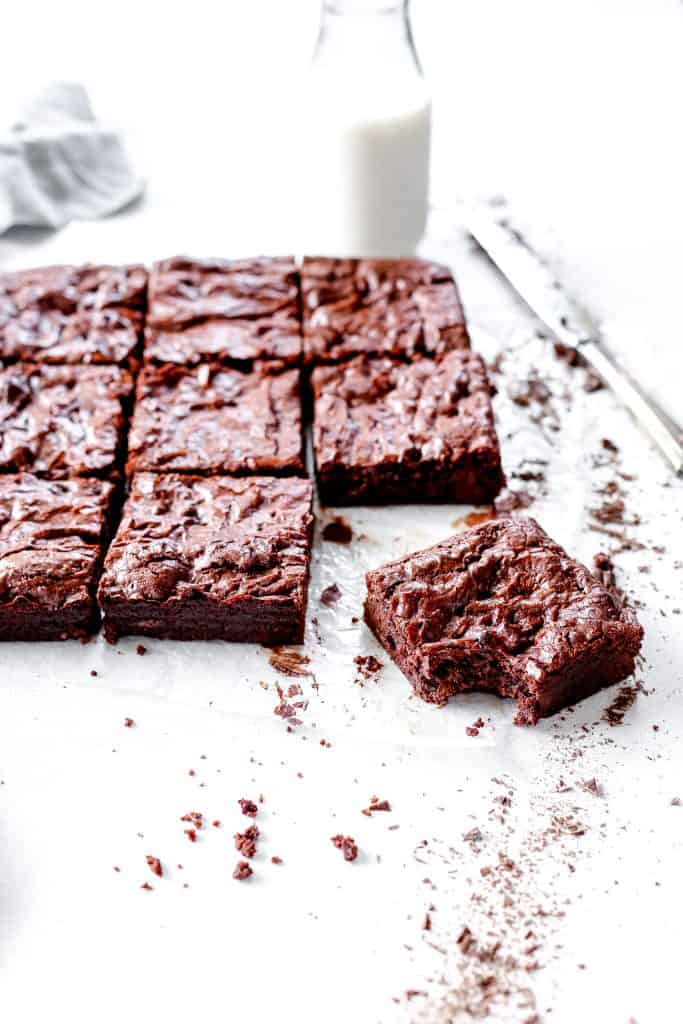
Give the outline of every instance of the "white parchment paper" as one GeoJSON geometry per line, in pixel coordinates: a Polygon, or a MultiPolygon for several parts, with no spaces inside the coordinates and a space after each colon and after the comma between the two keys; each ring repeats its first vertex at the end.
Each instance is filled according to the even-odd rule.
{"type": "Polygon", "coordinates": [[[679,1020],[680,879],[683,827],[681,748],[682,487],[607,391],[584,391],[585,372],[558,359],[536,323],[470,243],[444,220],[434,224],[424,253],[455,265],[477,348],[497,367],[495,407],[510,487],[532,497],[528,511],[570,552],[588,564],[597,551],[614,552],[618,583],[637,608],[646,632],[642,660],[625,696],[613,687],[531,730],[514,727],[512,705],[487,696],[465,696],[442,711],[420,704],[361,621],[365,570],[461,530],[470,508],[449,506],[318,510],[304,672],[296,679],[275,671],[262,647],[148,641],[141,657],[135,641],[1,646],[0,665],[0,972],[8,1022],[113,1020],[457,1021],[475,1019],[621,1024],[679,1020]],[[260,797],[260,839],[252,878],[240,884],[230,877],[238,856],[231,837],[246,824],[236,800],[260,797]],[[602,523],[594,516],[614,480],[623,494],[626,523],[602,523]],[[341,510],[354,530],[349,546],[323,541],[320,530],[341,510]],[[329,840],[336,833],[354,836],[361,853],[347,864],[329,840]],[[372,653],[384,664],[379,672],[361,680],[354,657],[372,653]],[[181,817],[193,809],[205,815],[196,843],[189,842],[181,817]],[[551,395],[519,404],[537,374],[551,395]],[[362,815],[372,795],[390,801],[391,811],[362,815]],[[280,717],[278,685],[302,724],[280,717]],[[342,594],[332,607],[320,603],[321,593],[334,582],[342,594]],[[161,857],[164,878],[152,876],[144,858],[161,857]],[[466,732],[479,718],[485,723],[476,736],[466,732]]]}

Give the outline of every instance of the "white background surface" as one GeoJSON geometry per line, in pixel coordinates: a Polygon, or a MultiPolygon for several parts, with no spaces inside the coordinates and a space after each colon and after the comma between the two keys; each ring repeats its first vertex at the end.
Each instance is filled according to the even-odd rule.
{"type": "MultiPolygon", "coordinates": [[[[473,878],[504,841],[513,847],[553,813],[559,777],[576,785],[566,798],[590,826],[576,843],[577,871],[569,873],[557,846],[534,865],[540,879],[570,904],[553,940],[563,947],[530,979],[544,1019],[615,1024],[680,1021],[682,809],[669,804],[681,791],[681,577],[681,489],[607,394],[588,395],[534,337],[535,326],[469,246],[438,223],[426,251],[454,261],[480,349],[518,348],[504,366],[497,408],[508,471],[530,445],[548,457],[548,495],[531,509],[551,534],[587,562],[605,539],[584,529],[598,476],[588,467],[603,435],[616,439],[641,527],[633,530],[648,550],[618,556],[619,581],[641,607],[645,636],[642,694],[621,728],[593,725],[614,694],[599,694],[568,715],[530,731],[512,727],[513,708],[492,699],[469,697],[441,713],[415,704],[400,673],[388,666],[364,690],[354,683],[353,654],[377,650],[364,628],[356,624],[364,569],[447,535],[463,509],[360,511],[350,517],[365,539],[349,549],[317,542],[311,602],[322,643],[311,624],[305,646],[319,690],[301,680],[310,704],[295,736],[273,714],[276,678],[262,649],[152,643],[143,659],[132,642],[3,647],[0,656],[0,997],[7,1022],[145,1020],[446,1021],[431,976],[455,977],[454,937],[470,919],[473,878]],[[525,373],[536,361],[575,398],[549,442],[506,397],[506,375],[525,373]],[[234,883],[231,834],[243,823],[235,800],[263,792],[262,845],[250,883],[234,883]],[[487,819],[496,775],[515,787],[516,832],[505,841],[487,819]],[[424,838],[459,849],[450,873],[415,861],[414,846],[424,838]],[[195,808],[224,823],[190,845],[178,817],[195,808]],[[328,840],[337,830],[356,836],[363,854],[356,865],[345,864],[328,840]],[[472,866],[461,838],[477,822],[486,834],[481,859],[472,866]],[[393,813],[368,819],[358,813],[373,792],[392,801],[393,813]],[[319,592],[334,579],[344,594],[336,611],[319,608],[319,592]],[[147,852],[162,857],[168,876],[156,883],[143,862],[147,852]],[[576,783],[598,776],[605,796],[579,794],[576,783]],[[428,902],[436,904],[433,934],[419,928],[428,902]],[[488,725],[475,740],[464,733],[481,712],[488,725]],[[410,988],[436,993],[425,1001],[400,998],[410,988]],[[430,941],[450,951],[447,965],[430,941]],[[439,891],[424,886],[428,870],[439,891]]],[[[506,192],[566,278],[601,319],[614,348],[680,418],[680,247],[683,236],[681,131],[683,8],[672,1],[552,3],[415,2],[416,37],[435,99],[434,201],[447,207],[454,192],[506,192]]],[[[0,258],[7,267],[70,259],[149,259],[178,251],[225,255],[290,250],[300,245],[295,192],[298,134],[316,131],[297,117],[296,76],[316,34],[314,3],[122,4],[108,10],[67,0],[62,4],[13,6],[3,23],[2,115],[39,81],[71,76],[88,84],[99,110],[124,126],[150,184],[146,202],[107,223],[73,225],[57,236],[29,234],[0,240],[0,258]]]]}

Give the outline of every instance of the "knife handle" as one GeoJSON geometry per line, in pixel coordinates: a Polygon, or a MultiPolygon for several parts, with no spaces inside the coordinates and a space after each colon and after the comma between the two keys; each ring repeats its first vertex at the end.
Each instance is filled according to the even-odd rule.
{"type": "Polygon", "coordinates": [[[683,431],[658,405],[641,390],[626,371],[622,368],[598,339],[587,339],[578,344],[578,349],[607,386],[612,390],[648,433],[672,466],[677,474],[683,474],[683,431]]]}

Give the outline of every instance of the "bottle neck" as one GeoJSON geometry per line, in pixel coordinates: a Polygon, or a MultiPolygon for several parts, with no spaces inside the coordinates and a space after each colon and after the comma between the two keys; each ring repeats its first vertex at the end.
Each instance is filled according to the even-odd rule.
{"type": "Polygon", "coordinates": [[[379,76],[411,73],[417,77],[422,75],[412,37],[409,13],[409,0],[323,0],[319,37],[312,61],[312,67],[330,69],[343,66],[346,74],[352,77],[355,68],[358,74],[372,69],[373,75],[379,76]]]}

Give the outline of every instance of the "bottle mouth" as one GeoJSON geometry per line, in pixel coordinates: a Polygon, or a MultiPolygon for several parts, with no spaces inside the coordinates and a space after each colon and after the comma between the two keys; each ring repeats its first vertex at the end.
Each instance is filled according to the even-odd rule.
{"type": "Polygon", "coordinates": [[[323,0],[323,12],[336,15],[373,16],[385,14],[392,14],[408,8],[409,0],[323,0]]]}

